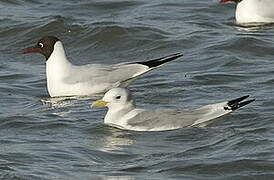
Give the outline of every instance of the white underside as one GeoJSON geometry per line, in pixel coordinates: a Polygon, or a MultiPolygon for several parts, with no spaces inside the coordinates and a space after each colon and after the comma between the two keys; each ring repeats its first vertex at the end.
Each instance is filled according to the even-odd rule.
{"type": "Polygon", "coordinates": [[[236,20],[238,24],[243,24],[262,23],[273,23],[274,21],[274,1],[272,0],[244,0],[237,4],[235,15],[236,20]]]}
{"type": "Polygon", "coordinates": [[[223,109],[227,106],[227,102],[222,102],[224,103],[220,103],[208,105],[192,110],[179,110],[167,109],[151,110],[139,109],[132,107],[131,111],[127,109],[124,114],[122,108],[116,111],[116,108],[109,108],[104,120],[104,123],[118,128],[123,129],[137,131],[158,131],[171,130],[185,127],[189,127],[193,126],[198,127],[203,127],[208,125],[212,123],[215,119],[233,111],[223,109]]]}
{"type": "Polygon", "coordinates": [[[92,95],[106,92],[108,90],[115,87],[125,87],[129,85],[135,78],[151,69],[146,66],[139,64],[130,64],[124,63],[112,65],[107,65],[93,64],[78,66],[72,64],[67,60],[64,49],[62,43],[59,41],[55,43],[53,52],[49,58],[46,63],[47,85],[48,91],[51,97],[68,96],[79,96],[92,95]]]}

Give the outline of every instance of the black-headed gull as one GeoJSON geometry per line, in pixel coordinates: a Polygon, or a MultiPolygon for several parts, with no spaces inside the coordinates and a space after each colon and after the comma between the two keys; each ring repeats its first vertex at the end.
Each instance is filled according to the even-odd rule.
{"type": "Polygon", "coordinates": [[[67,58],[65,52],[62,42],[57,37],[51,36],[46,36],[39,40],[34,47],[24,49],[22,53],[39,53],[44,55],[46,59],[47,88],[51,97],[70,96],[81,96],[98,94],[103,93],[114,87],[125,87],[127,86],[140,75],[145,73],[168,62],[183,56],[183,54],[179,53],[151,60],[140,62],[130,62],[108,65],[98,64],[76,65],[72,64],[67,58]]]}
{"type": "Polygon", "coordinates": [[[220,0],[220,3],[230,2],[231,1],[236,3],[236,10],[235,14],[236,22],[239,24],[247,24],[266,23],[274,23],[274,1],[272,0],[220,0]]]}
{"type": "Polygon", "coordinates": [[[190,109],[161,109],[149,110],[136,108],[134,101],[131,94],[128,89],[122,88],[113,88],[107,92],[104,96],[102,100],[98,100],[94,102],[91,106],[108,106],[108,111],[104,119],[104,123],[109,125],[123,129],[129,130],[140,131],[159,131],[176,129],[186,127],[196,126],[201,127],[205,126],[213,122],[217,118],[233,111],[254,101],[254,99],[242,101],[250,96],[245,96],[232,100],[224,102],[213,104],[206,105],[198,108],[190,109]]]}

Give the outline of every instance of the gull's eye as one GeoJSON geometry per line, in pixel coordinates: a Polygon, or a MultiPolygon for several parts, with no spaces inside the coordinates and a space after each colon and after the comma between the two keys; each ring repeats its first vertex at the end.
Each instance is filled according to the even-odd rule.
{"type": "Polygon", "coordinates": [[[116,96],[116,99],[120,99],[122,97],[120,96],[116,96]]]}
{"type": "Polygon", "coordinates": [[[44,44],[40,42],[39,44],[38,42],[39,47],[42,48],[44,47],[44,44]]]}

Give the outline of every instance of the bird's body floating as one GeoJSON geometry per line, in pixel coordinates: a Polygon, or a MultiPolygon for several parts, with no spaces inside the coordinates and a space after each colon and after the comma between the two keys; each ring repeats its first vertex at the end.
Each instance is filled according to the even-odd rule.
{"type": "Polygon", "coordinates": [[[43,54],[46,58],[46,65],[47,85],[48,91],[51,97],[68,96],[83,96],[104,93],[110,89],[116,87],[127,87],[130,83],[141,75],[166,63],[183,56],[181,53],[174,54],[167,56],[143,62],[129,62],[109,65],[99,64],[75,65],[70,62],[67,58],[65,52],[62,42],[57,38],[53,36],[47,36],[38,41],[36,46],[29,48],[23,50],[23,53],[38,53],[43,54]]]}
{"type": "Polygon", "coordinates": [[[136,108],[134,102],[130,93],[127,89],[123,88],[113,88],[107,92],[104,96],[102,100],[99,100],[93,103],[92,106],[108,106],[108,111],[104,119],[104,123],[116,127],[123,129],[138,131],[156,131],[169,130],[187,127],[196,126],[202,127],[212,123],[215,119],[231,112],[254,101],[254,99],[245,101],[244,100],[250,96],[245,96],[229,101],[207,105],[198,108],[190,109],[161,109],[149,110],[136,108]]]}
{"type": "Polygon", "coordinates": [[[235,18],[237,23],[243,25],[253,25],[265,23],[274,23],[274,1],[272,0],[222,0],[219,2],[223,3],[231,1],[236,3],[235,18]]]}

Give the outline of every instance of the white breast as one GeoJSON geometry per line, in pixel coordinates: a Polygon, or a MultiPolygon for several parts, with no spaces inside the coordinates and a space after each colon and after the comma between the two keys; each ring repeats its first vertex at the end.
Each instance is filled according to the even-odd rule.
{"type": "Polygon", "coordinates": [[[49,93],[51,97],[60,96],[64,96],[66,89],[68,88],[66,84],[63,83],[63,79],[70,73],[72,66],[72,64],[67,60],[64,49],[62,44],[59,40],[58,42],[56,42],[54,46],[54,50],[49,58],[46,63],[46,64],[47,84],[49,93]]]}
{"type": "Polygon", "coordinates": [[[236,13],[235,15],[237,23],[241,24],[252,23],[269,23],[274,22],[274,1],[272,0],[244,0],[237,4],[236,13]]]}

